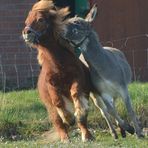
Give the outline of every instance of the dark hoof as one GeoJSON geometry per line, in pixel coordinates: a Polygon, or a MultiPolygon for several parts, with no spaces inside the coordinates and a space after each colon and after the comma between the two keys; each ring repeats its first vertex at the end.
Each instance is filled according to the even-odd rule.
{"type": "Polygon", "coordinates": [[[120,126],[120,131],[122,138],[126,138],[126,131],[122,128],[120,126]]]}
{"type": "Polygon", "coordinates": [[[132,126],[128,124],[126,128],[126,131],[131,134],[133,135],[135,132],[134,126],[133,128],[132,126]]]}
{"type": "Polygon", "coordinates": [[[118,138],[117,132],[114,130],[110,132],[112,133],[111,134],[114,139],[117,140],[118,138]]]}
{"type": "Polygon", "coordinates": [[[116,134],[113,135],[113,136],[116,141],[118,139],[118,135],[116,134]]]}

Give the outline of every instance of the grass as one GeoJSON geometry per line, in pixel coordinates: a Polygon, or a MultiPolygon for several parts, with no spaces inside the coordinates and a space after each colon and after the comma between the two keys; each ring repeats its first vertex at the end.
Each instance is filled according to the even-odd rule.
{"type": "MultiPolygon", "coordinates": [[[[4,93],[0,92],[0,147],[12,147],[10,148],[17,147],[51,147],[69,147],[70,144],[62,144],[59,142],[52,144],[47,144],[48,140],[41,140],[40,135],[51,128],[51,124],[48,121],[48,116],[46,110],[44,106],[39,99],[38,94],[36,90],[27,90],[23,91],[16,91],[4,93]]],[[[94,107],[90,100],[90,110],[88,119],[89,123],[89,127],[90,127],[96,139],[94,142],[88,143],[80,143],[80,136],[78,130],[75,129],[71,131],[70,136],[72,141],[70,147],[103,147],[101,148],[108,147],[138,147],[144,148],[148,145],[148,141],[147,137],[143,140],[136,139],[135,136],[128,135],[126,139],[119,138],[118,142],[113,140],[113,139],[107,130],[103,130],[108,128],[105,121],[100,114],[100,112],[94,107]]],[[[140,119],[145,127],[148,127],[148,108],[148,83],[132,83],[129,87],[130,94],[132,99],[133,106],[140,119]]],[[[116,105],[122,117],[128,119],[125,107],[121,101],[118,101],[116,105]]]]}

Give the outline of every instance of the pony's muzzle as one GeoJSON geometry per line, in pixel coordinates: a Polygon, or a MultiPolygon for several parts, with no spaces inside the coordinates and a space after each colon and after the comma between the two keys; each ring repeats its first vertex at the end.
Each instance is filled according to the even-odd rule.
{"type": "Polygon", "coordinates": [[[38,34],[30,27],[25,27],[22,33],[23,37],[25,41],[25,42],[30,43],[37,43],[38,39],[38,34]]]}

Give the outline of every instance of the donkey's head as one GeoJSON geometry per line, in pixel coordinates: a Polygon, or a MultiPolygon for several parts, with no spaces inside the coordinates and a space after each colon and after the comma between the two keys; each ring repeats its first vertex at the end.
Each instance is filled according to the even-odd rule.
{"type": "Polygon", "coordinates": [[[91,24],[95,18],[95,17],[97,13],[97,9],[96,5],[94,5],[88,14],[85,19],[78,17],[77,16],[73,18],[69,19],[68,20],[67,22],[65,31],[61,36],[65,39],[71,44],[75,47],[77,47],[81,45],[88,37],[89,36],[92,29],[91,28],[91,24]]]}
{"type": "Polygon", "coordinates": [[[57,33],[59,28],[62,29],[62,22],[65,16],[68,15],[68,8],[59,9],[55,8],[54,4],[53,4],[52,0],[40,0],[40,1],[34,4],[26,19],[25,24],[26,25],[22,32],[23,37],[26,43],[28,43],[31,45],[35,45],[40,43],[43,39],[45,37],[52,35],[57,33]]]}

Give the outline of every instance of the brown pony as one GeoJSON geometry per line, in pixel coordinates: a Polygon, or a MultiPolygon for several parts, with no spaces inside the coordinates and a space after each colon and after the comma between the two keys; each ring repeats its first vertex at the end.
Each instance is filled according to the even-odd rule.
{"type": "Polygon", "coordinates": [[[52,1],[42,0],[34,4],[25,22],[26,27],[24,28],[22,32],[25,42],[34,48],[37,48],[38,52],[38,61],[42,68],[40,74],[38,82],[38,88],[41,99],[45,105],[49,114],[50,118],[62,141],[64,142],[68,141],[67,125],[73,125],[75,117],[82,134],[82,141],[90,140],[92,137],[87,127],[87,119],[88,99],[91,86],[89,72],[87,68],[78,60],[70,50],[60,44],[59,39],[59,32],[64,29],[62,22],[65,17],[69,13],[67,8],[57,10],[54,6],[52,1]]]}

